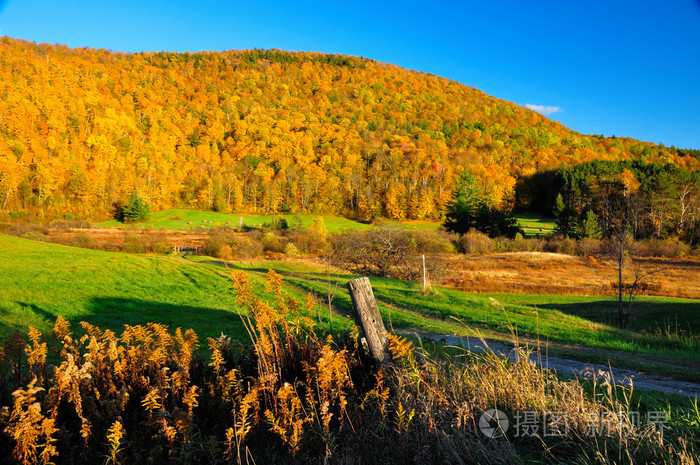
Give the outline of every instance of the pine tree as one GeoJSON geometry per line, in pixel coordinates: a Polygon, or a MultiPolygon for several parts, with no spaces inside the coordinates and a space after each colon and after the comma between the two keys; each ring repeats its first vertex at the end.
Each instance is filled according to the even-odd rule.
{"type": "Polygon", "coordinates": [[[470,229],[477,228],[477,219],[479,210],[484,202],[484,194],[481,188],[477,185],[477,181],[475,176],[467,172],[461,172],[456,182],[453,192],[453,200],[447,205],[444,226],[448,230],[461,234],[466,234],[470,229]]]}
{"type": "Polygon", "coordinates": [[[117,210],[117,219],[125,223],[129,223],[145,221],[149,218],[150,210],[150,206],[136,193],[132,193],[128,201],[117,210]]]}
{"type": "Polygon", "coordinates": [[[553,213],[555,217],[555,233],[567,237],[571,237],[576,235],[577,225],[577,214],[575,210],[564,203],[561,193],[556,197],[553,213]]]}
{"type": "Polygon", "coordinates": [[[579,231],[579,235],[582,237],[599,239],[602,235],[602,230],[598,221],[597,216],[592,210],[588,210],[585,215],[580,225],[579,231]]]}

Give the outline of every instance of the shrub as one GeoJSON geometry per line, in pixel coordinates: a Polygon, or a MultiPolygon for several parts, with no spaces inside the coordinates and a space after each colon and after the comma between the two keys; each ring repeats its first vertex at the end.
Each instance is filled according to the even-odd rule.
{"type": "Polygon", "coordinates": [[[44,234],[40,232],[36,231],[28,231],[21,236],[24,239],[39,241],[43,242],[47,241],[47,236],[44,234]]]}
{"type": "Polygon", "coordinates": [[[224,234],[215,234],[209,236],[205,241],[203,245],[200,250],[202,254],[214,257],[219,257],[222,248],[226,245],[228,245],[228,240],[224,234]]]}
{"type": "Polygon", "coordinates": [[[294,258],[299,257],[300,254],[298,249],[297,248],[294,244],[294,243],[289,242],[291,243],[287,243],[284,249],[284,254],[289,257],[294,258]]]}
{"type": "Polygon", "coordinates": [[[245,235],[220,229],[206,239],[200,251],[202,254],[227,260],[236,259],[245,259],[257,257],[263,254],[263,247],[260,241],[255,239],[255,234],[249,234],[245,235]]]}
{"type": "Polygon", "coordinates": [[[249,237],[236,237],[230,241],[233,255],[235,259],[248,259],[258,257],[264,254],[263,248],[260,242],[249,237]]]}
{"type": "Polygon", "coordinates": [[[548,239],[544,247],[545,251],[550,252],[572,255],[576,253],[577,248],[577,244],[576,240],[569,238],[564,238],[560,236],[555,236],[548,239]]]}
{"type": "Polygon", "coordinates": [[[444,230],[439,229],[437,230],[428,230],[406,231],[413,242],[412,248],[419,254],[442,254],[455,252],[455,244],[458,240],[459,236],[454,233],[450,233],[444,230]]]}
{"type": "Polygon", "coordinates": [[[301,253],[310,254],[322,254],[328,249],[328,240],[314,231],[309,229],[305,230],[295,230],[288,236],[290,241],[294,244],[301,253]]]}
{"type": "Polygon", "coordinates": [[[526,252],[543,251],[544,247],[544,239],[538,238],[526,238],[521,235],[523,234],[516,234],[513,239],[503,238],[504,237],[495,239],[495,247],[497,251],[518,252],[526,252]]]}
{"type": "Polygon", "coordinates": [[[265,233],[260,242],[265,252],[279,253],[283,253],[285,248],[286,242],[283,238],[274,233],[275,232],[270,231],[270,232],[265,233]]]}
{"type": "Polygon", "coordinates": [[[597,254],[601,253],[602,243],[601,239],[597,239],[590,237],[584,237],[578,241],[576,248],[576,253],[579,255],[585,256],[597,254]]]}
{"type": "Polygon", "coordinates": [[[230,245],[226,244],[225,243],[218,251],[215,256],[220,259],[225,260],[233,260],[234,258],[233,249],[230,245]]]}
{"type": "Polygon", "coordinates": [[[340,233],[332,236],[332,258],[335,263],[361,274],[377,276],[394,277],[401,279],[412,279],[418,276],[419,268],[415,255],[415,244],[404,229],[384,225],[367,231],[340,233]]]}
{"type": "Polygon", "coordinates": [[[147,250],[147,245],[146,238],[137,232],[136,234],[127,234],[125,238],[124,243],[122,247],[122,251],[128,253],[145,253],[147,250]]]}
{"type": "Polygon", "coordinates": [[[146,235],[146,248],[148,252],[157,253],[167,253],[171,251],[172,247],[166,236],[161,230],[157,232],[148,232],[146,235]]]}
{"type": "Polygon", "coordinates": [[[55,220],[50,222],[47,226],[52,230],[59,231],[65,231],[71,229],[88,229],[92,228],[92,224],[89,222],[81,220],[70,220],[72,221],[64,220],[55,220]]]}
{"type": "Polygon", "coordinates": [[[287,221],[283,216],[279,215],[274,218],[268,223],[263,223],[262,227],[265,229],[276,230],[286,230],[290,228],[287,221]]]}
{"type": "Polygon", "coordinates": [[[490,238],[487,234],[481,232],[474,229],[472,229],[460,237],[458,243],[458,248],[461,253],[479,255],[492,252],[494,251],[494,240],[490,238]]]}
{"type": "Polygon", "coordinates": [[[676,238],[669,238],[667,239],[650,239],[647,243],[647,251],[646,256],[677,258],[687,256],[692,250],[689,244],[682,242],[676,238]]]}

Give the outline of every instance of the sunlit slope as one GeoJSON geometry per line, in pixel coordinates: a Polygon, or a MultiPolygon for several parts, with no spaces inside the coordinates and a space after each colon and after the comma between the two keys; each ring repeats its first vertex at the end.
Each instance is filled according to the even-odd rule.
{"type": "Polygon", "coordinates": [[[157,210],[177,208],[258,213],[295,212],[352,216],[363,220],[378,216],[396,219],[437,219],[448,201],[455,173],[463,168],[476,173],[492,203],[507,201],[518,179],[543,169],[594,159],[641,159],[698,167],[698,160],[675,149],[627,139],[584,136],[527,109],[450,80],[370,60],[348,56],[254,50],[189,54],[161,53],[123,54],[100,50],[78,49],[0,38],[0,208],[10,212],[29,211],[48,218],[69,213],[85,216],[106,214],[135,190],[157,210]]]}
{"type": "Polygon", "coordinates": [[[85,321],[115,330],[122,330],[124,324],[164,323],[171,327],[194,328],[200,337],[215,336],[223,332],[236,337],[245,337],[240,318],[235,309],[230,279],[224,270],[201,266],[183,260],[160,256],[143,256],[113,253],[55,245],[0,235],[0,340],[16,327],[25,333],[27,326],[34,326],[44,332],[50,331],[58,315],[74,322],[85,321]]]}

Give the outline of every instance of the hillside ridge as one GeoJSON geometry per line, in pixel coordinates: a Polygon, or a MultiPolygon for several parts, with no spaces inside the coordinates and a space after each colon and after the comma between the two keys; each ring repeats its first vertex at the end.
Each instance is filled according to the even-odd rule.
{"type": "Polygon", "coordinates": [[[544,116],[455,81],[364,58],[320,53],[267,50],[186,53],[146,52],[131,54],[29,42],[2,36],[0,52],[0,212],[26,212],[39,218],[68,213],[81,217],[104,217],[136,191],[156,210],[181,207],[228,212],[274,213],[289,212],[340,214],[366,221],[378,216],[396,219],[440,219],[450,198],[455,173],[465,169],[476,175],[492,205],[512,205],[515,182],[540,171],[592,160],[619,160],[638,159],[696,169],[700,166],[697,153],[625,138],[581,135],[544,116]]]}

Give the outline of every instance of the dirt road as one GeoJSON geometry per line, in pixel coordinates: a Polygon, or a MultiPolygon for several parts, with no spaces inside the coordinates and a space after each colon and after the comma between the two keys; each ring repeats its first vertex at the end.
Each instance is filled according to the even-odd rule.
{"type": "MultiPolygon", "coordinates": [[[[635,389],[652,390],[696,398],[700,397],[700,384],[684,381],[669,379],[662,376],[639,373],[633,370],[610,367],[606,365],[587,363],[548,355],[533,350],[529,355],[529,360],[536,365],[555,370],[561,375],[574,377],[578,379],[590,379],[595,376],[600,380],[611,379],[617,384],[628,386],[633,385],[635,389]]],[[[419,334],[421,338],[448,345],[464,348],[473,352],[492,351],[500,356],[516,361],[520,356],[512,347],[500,341],[471,338],[451,335],[419,334]]],[[[406,335],[415,335],[416,333],[408,331],[401,331],[406,335]]]]}

